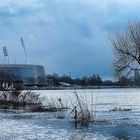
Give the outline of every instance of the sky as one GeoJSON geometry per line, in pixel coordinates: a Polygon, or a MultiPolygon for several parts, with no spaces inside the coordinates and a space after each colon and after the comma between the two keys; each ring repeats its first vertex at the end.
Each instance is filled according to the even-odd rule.
{"type": "Polygon", "coordinates": [[[132,22],[139,21],[140,17],[140,0],[71,0],[6,0],[2,1],[2,0],[0,2],[0,62],[3,63],[3,56],[2,47],[6,46],[8,50],[9,58],[9,63],[26,63],[26,58],[23,49],[21,45],[20,38],[22,37],[24,41],[28,56],[28,60],[30,64],[37,64],[44,65],[47,74],[57,73],[60,75],[66,74],[73,77],[77,77],[88,76],[94,74],[98,74],[105,78],[110,78],[113,76],[112,71],[113,54],[112,52],[111,45],[109,41],[109,37],[115,33],[113,32],[125,31],[128,22],[132,22]]]}

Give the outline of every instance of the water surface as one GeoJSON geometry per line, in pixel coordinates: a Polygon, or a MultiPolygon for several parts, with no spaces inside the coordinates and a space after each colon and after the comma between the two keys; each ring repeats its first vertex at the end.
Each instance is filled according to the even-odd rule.
{"type": "MultiPolygon", "coordinates": [[[[106,120],[106,123],[96,123],[79,125],[75,128],[73,123],[69,117],[61,120],[54,117],[58,114],[50,113],[27,113],[16,111],[0,111],[0,139],[5,140],[64,140],[118,140],[122,139],[123,140],[140,140],[140,89],[96,89],[94,90],[77,90],[79,94],[85,98],[89,106],[90,109],[93,104],[93,113],[96,120],[106,120]],[[115,107],[126,108],[131,108],[132,111],[125,112],[121,111],[113,112],[108,111],[115,107]]],[[[45,91],[34,91],[40,93],[43,98],[56,99],[61,98],[63,103],[71,106],[71,102],[70,100],[74,101],[74,97],[73,90],[49,90],[45,91]]]]}

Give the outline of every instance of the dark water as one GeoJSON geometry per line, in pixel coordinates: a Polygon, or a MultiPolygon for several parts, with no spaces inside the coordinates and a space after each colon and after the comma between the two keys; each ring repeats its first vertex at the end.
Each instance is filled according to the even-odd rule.
{"type": "MultiPolygon", "coordinates": [[[[5,140],[140,140],[140,93],[139,89],[113,89],[107,90],[87,90],[83,92],[87,94],[88,101],[90,106],[91,94],[93,94],[95,106],[94,111],[94,115],[97,122],[88,124],[79,124],[75,129],[74,123],[68,118],[61,120],[56,118],[57,113],[26,113],[15,111],[7,111],[7,112],[0,110],[0,139],[5,140]],[[133,111],[118,111],[110,112],[109,110],[117,106],[121,108],[131,108],[133,111]]],[[[60,97],[60,96],[68,102],[69,96],[72,96],[72,91],[40,91],[42,94],[42,96],[60,97]]],[[[78,91],[82,94],[83,91],[78,91]]]]}

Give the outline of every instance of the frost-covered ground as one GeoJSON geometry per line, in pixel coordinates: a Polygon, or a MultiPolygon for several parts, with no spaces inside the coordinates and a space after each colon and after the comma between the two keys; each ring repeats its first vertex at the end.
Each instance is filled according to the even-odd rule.
{"type": "MultiPolygon", "coordinates": [[[[69,118],[61,120],[55,118],[53,113],[24,113],[16,111],[0,111],[0,139],[5,140],[64,140],[105,140],[118,140],[120,139],[125,140],[129,139],[132,140],[136,140],[140,139],[140,89],[97,89],[95,90],[78,90],[78,93],[82,95],[83,97],[87,98],[87,102],[89,105],[89,109],[93,103],[94,116],[96,116],[96,120],[107,120],[108,123],[91,124],[82,126],[75,128],[73,123],[71,122],[69,118]],[[108,112],[115,107],[126,108],[130,108],[133,110],[129,112],[108,112]]],[[[52,90],[48,91],[34,91],[40,93],[42,97],[45,97],[55,99],[61,98],[64,104],[70,105],[70,100],[74,101],[74,95],[72,90],[52,90]]]]}

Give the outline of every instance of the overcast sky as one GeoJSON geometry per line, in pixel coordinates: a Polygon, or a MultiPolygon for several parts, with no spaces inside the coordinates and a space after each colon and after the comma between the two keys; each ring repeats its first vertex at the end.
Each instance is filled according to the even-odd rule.
{"type": "Polygon", "coordinates": [[[47,74],[57,73],[60,74],[69,74],[74,77],[78,77],[87,75],[98,74],[105,78],[112,77],[112,59],[113,57],[111,48],[108,39],[110,35],[117,31],[125,30],[128,21],[139,21],[140,17],[140,0],[4,0],[0,2],[0,58],[1,64],[3,61],[2,47],[7,46],[9,54],[10,63],[25,63],[26,61],[24,51],[21,45],[20,41],[20,37],[23,37],[26,47],[28,55],[28,58],[31,64],[39,64],[44,65],[47,74]]]}

